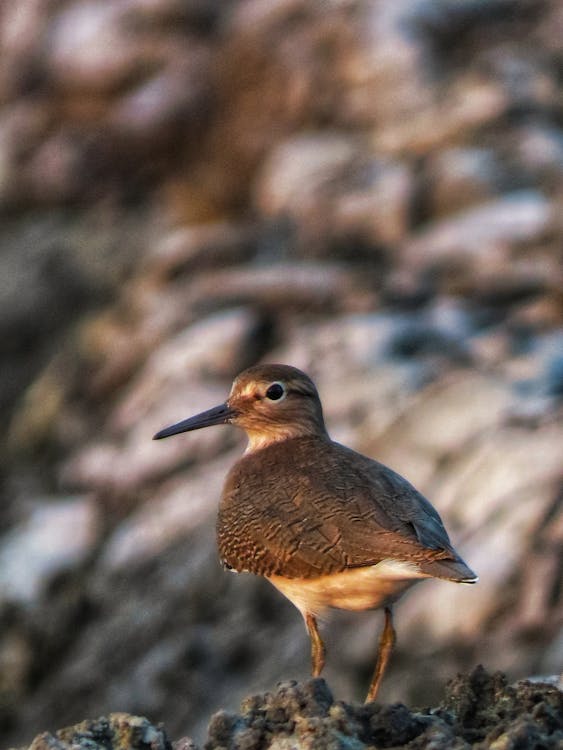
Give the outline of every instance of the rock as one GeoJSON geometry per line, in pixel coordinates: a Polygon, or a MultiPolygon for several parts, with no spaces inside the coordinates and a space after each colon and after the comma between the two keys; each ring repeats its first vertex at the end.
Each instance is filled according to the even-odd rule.
{"type": "MultiPolygon", "coordinates": [[[[456,546],[480,577],[479,583],[472,588],[439,584],[425,584],[413,591],[400,607],[405,628],[412,633],[428,632],[442,641],[466,637],[487,620],[508,595],[526,597],[524,581],[515,586],[515,574],[526,569],[533,554],[533,541],[543,527],[544,520],[555,513],[559,468],[560,446],[563,442],[563,430],[557,424],[536,429],[531,440],[527,429],[495,426],[493,421],[466,439],[465,445],[433,484],[431,499],[445,519],[456,546]],[[432,616],[438,611],[441,617],[432,616]]],[[[490,627],[482,638],[481,653],[487,653],[497,668],[509,668],[512,650],[507,641],[502,623],[490,627]]],[[[548,622],[552,616],[548,592],[556,586],[547,566],[543,584],[535,582],[536,594],[545,585],[546,595],[542,604],[535,602],[542,622],[548,622]]]]}
{"type": "Polygon", "coordinates": [[[31,510],[29,518],[0,538],[0,602],[17,602],[32,606],[44,593],[47,585],[56,574],[75,568],[84,562],[91,553],[98,538],[99,524],[98,510],[91,496],[78,496],[70,498],[53,500],[39,504],[31,510]]]}
{"type": "Polygon", "coordinates": [[[541,175],[557,183],[561,181],[563,174],[563,135],[559,129],[540,123],[535,123],[519,128],[516,133],[517,141],[515,147],[516,154],[520,163],[527,172],[534,176],[541,175]]]}
{"type": "Polygon", "coordinates": [[[460,78],[452,87],[448,96],[441,102],[434,102],[430,106],[413,111],[401,121],[375,131],[373,139],[374,149],[390,156],[405,155],[422,156],[443,145],[452,146],[464,140],[469,140],[473,134],[488,123],[494,122],[506,112],[509,103],[505,93],[499,85],[486,79],[468,74],[465,78],[460,78]]]}
{"type": "Polygon", "coordinates": [[[326,213],[333,216],[333,225],[328,225],[337,241],[343,238],[353,237],[369,246],[391,246],[403,240],[406,236],[410,227],[412,203],[414,191],[412,171],[405,162],[375,158],[373,161],[359,164],[351,175],[348,184],[344,183],[340,191],[333,200],[334,207],[326,213]]]}
{"type": "Polygon", "coordinates": [[[28,187],[22,173],[28,157],[28,151],[34,153],[41,143],[49,128],[51,113],[49,105],[35,102],[21,101],[15,103],[0,115],[0,206],[9,207],[16,205],[27,204],[29,197],[26,193],[28,187]]]}
{"type": "Polygon", "coordinates": [[[102,567],[111,570],[142,564],[162,553],[173,544],[185,537],[209,518],[215,516],[224,480],[231,466],[240,455],[240,448],[218,459],[207,463],[204,469],[181,472],[160,487],[156,496],[121,523],[106,542],[101,560],[102,567]]]}
{"type": "Polygon", "coordinates": [[[177,393],[185,394],[199,380],[198,387],[205,387],[201,379],[230,380],[253,361],[246,351],[259,325],[258,318],[250,308],[241,307],[224,310],[199,320],[165,341],[163,345],[153,350],[136,378],[123,395],[110,422],[113,429],[121,432],[133,428],[139,420],[165,400],[177,397],[177,393]]]}
{"type": "Polygon", "coordinates": [[[115,2],[100,4],[91,0],[81,0],[63,8],[52,20],[49,28],[46,65],[57,87],[96,94],[112,93],[141,72],[144,60],[143,48],[137,36],[127,27],[129,10],[126,3],[115,2]]]}
{"type": "MultiPolygon", "coordinates": [[[[109,432],[115,440],[96,441],[75,452],[63,466],[62,475],[75,486],[83,486],[122,492],[130,492],[145,482],[162,477],[187,461],[184,441],[166,441],[157,447],[151,439],[158,429],[224,401],[228,390],[228,383],[237,372],[251,363],[252,349],[260,322],[248,308],[236,308],[214,314],[185,329],[153,351],[114,407],[108,419],[109,432]]],[[[191,462],[214,456],[233,439],[220,430],[202,431],[199,439],[191,444],[189,453],[191,462]]]]}
{"type": "Polygon", "coordinates": [[[107,119],[108,126],[122,139],[125,147],[131,147],[131,138],[136,147],[168,147],[179,139],[184,140],[187,129],[194,131],[204,119],[205,111],[208,106],[209,90],[209,52],[202,46],[198,49],[192,43],[189,55],[179,49],[172,62],[165,66],[149,79],[142,81],[118,101],[111,111],[107,119]]]}
{"type": "Polygon", "coordinates": [[[400,704],[391,705],[369,704],[365,706],[335,702],[323,680],[313,680],[302,684],[281,683],[276,692],[254,696],[243,703],[240,714],[218,713],[211,720],[206,750],[225,747],[252,750],[267,746],[275,750],[331,748],[360,750],[365,747],[415,747],[424,750],[444,750],[454,747],[469,747],[498,750],[531,740],[529,747],[547,747],[554,750],[563,735],[562,711],[563,695],[554,685],[520,682],[512,688],[500,672],[490,676],[481,666],[465,677],[460,675],[449,683],[446,696],[440,707],[432,710],[412,711],[400,704]]]}
{"type": "Polygon", "coordinates": [[[62,128],[44,140],[22,169],[23,184],[30,187],[30,197],[35,204],[55,204],[60,202],[73,200],[87,189],[83,176],[84,168],[84,142],[71,130],[62,128]]]}
{"type": "MultiPolygon", "coordinates": [[[[509,279],[529,285],[531,270],[524,257],[521,261],[514,251],[519,247],[539,242],[550,228],[553,215],[551,203],[539,191],[527,190],[515,192],[477,207],[467,209],[433,224],[420,232],[404,244],[401,251],[401,261],[412,274],[432,274],[438,283],[442,280],[451,287],[460,289],[492,287],[509,279]]],[[[547,279],[541,269],[536,279],[545,284],[547,279]]]]}
{"type": "Polygon", "coordinates": [[[274,309],[307,312],[331,309],[335,303],[339,310],[360,311],[367,308],[372,304],[375,295],[361,279],[340,264],[311,262],[295,263],[288,262],[201,274],[193,288],[193,303],[196,308],[204,308],[210,305],[222,306],[253,305],[268,312],[274,309]]]}
{"type": "MultiPolygon", "coordinates": [[[[299,683],[293,681],[280,683],[275,691],[250,696],[244,700],[238,714],[220,710],[210,721],[205,749],[257,750],[266,747],[272,750],[313,750],[323,748],[358,750],[367,747],[419,748],[423,750],[448,750],[454,746],[488,750],[519,746],[555,750],[563,735],[563,693],[548,682],[519,682],[510,687],[502,673],[488,674],[481,666],[468,673],[449,681],[443,702],[434,709],[412,710],[401,704],[352,704],[335,701],[325,681],[320,679],[299,683]]],[[[86,721],[53,734],[45,733],[35,738],[28,750],[78,750],[140,750],[150,745],[154,750],[195,750],[196,746],[190,738],[185,737],[170,745],[165,732],[141,717],[114,713],[93,721],[86,721]]]]}
{"type": "Polygon", "coordinates": [[[137,15],[148,26],[153,25],[176,24],[180,22],[195,30],[206,32],[212,31],[216,22],[220,19],[223,8],[220,0],[129,0],[129,5],[133,7],[137,15]]]}
{"type": "Polygon", "coordinates": [[[27,750],[144,750],[149,747],[153,750],[172,750],[172,746],[162,728],[154,726],[144,717],[132,716],[125,713],[113,713],[106,717],[102,717],[96,720],[87,720],[72,727],[60,730],[53,735],[47,732],[36,737],[27,750]]]}
{"type": "MultiPolygon", "coordinates": [[[[451,455],[457,455],[463,452],[463,447],[484,432],[493,429],[502,423],[512,402],[510,390],[495,379],[472,372],[457,372],[422,390],[403,412],[398,415],[385,431],[376,433],[376,438],[363,443],[363,452],[373,456],[402,473],[406,473],[409,480],[423,491],[436,470],[436,464],[451,455]],[[458,418],[460,405],[464,403],[464,419],[458,418]]],[[[363,435],[369,435],[369,420],[363,435]]]]}
{"type": "Polygon", "coordinates": [[[380,143],[386,141],[394,129],[399,127],[401,122],[411,122],[421,110],[425,112],[432,102],[433,94],[430,82],[424,74],[431,56],[429,48],[422,36],[412,32],[408,22],[422,3],[400,0],[391,4],[372,2],[363,3],[356,8],[354,13],[345,14],[347,29],[340,47],[346,51],[337,58],[338,79],[343,89],[338,106],[343,120],[348,123],[377,125],[377,138],[380,143]]]}
{"type": "Polygon", "coordinates": [[[424,176],[425,193],[423,198],[428,212],[433,216],[444,216],[486,201],[499,193],[503,172],[493,149],[456,147],[443,150],[430,156],[425,169],[424,176]]]}
{"type": "Polygon", "coordinates": [[[16,711],[19,703],[25,695],[33,664],[33,650],[27,636],[20,632],[15,628],[4,628],[0,640],[0,699],[1,703],[0,716],[16,711]]]}
{"type": "Polygon", "coordinates": [[[357,140],[329,134],[296,137],[277,146],[266,161],[257,180],[255,191],[257,205],[264,214],[279,219],[290,219],[295,225],[304,254],[312,255],[320,244],[352,236],[372,245],[390,244],[402,240],[407,231],[412,193],[412,175],[406,164],[384,159],[370,159],[359,156],[360,144],[357,140]]]}
{"type": "MultiPolygon", "coordinates": [[[[312,3],[307,0],[20,0],[0,6],[0,342],[0,413],[8,425],[2,447],[0,544],[27,530],[25,510],[47,492],[83,492],[104,512],[103,535],[35,584],[35,565],[14,548],[18,586],[29,569],[37,598],[5,601],[0,608],[0,735],[7,745],[42,729],[119,709],[161,718],[175,737],[203,735],[209,714],[220,707],[232,714],[243,694],[309,671],[308,641],[299,614],[264,581],[221,571],[212,537],[215,500],[229,462],[244,450],[244,436],[225,427],[154,444],[155,430],[224,400],[235,371],[257,361],[287,361],[311,373],[320,387],[331,436],[395,467],[421,487],[444,515],[454,543],[482,576],[474,588],[429,581],[415,588],[397,607],[398,645],[381,698],[421,703],[440,693],[446,677],[481,659],[516,676],[554,673],[563,659],[558,614],[560,599],[560,469],[562,276],[561,271],[561,3],[551,0],[412,0],[312,3]]],[[[444,714],[416,714],[400,706],[354,711],[334,702],[292,729],[291,742],[391,746],[531,745],[538,737],[524,718],[517,731],[502,722],[496,737],[473,739],[444,714]]],[[[379,613],[339,613],[329,628],[327,675],[336,696],[362,696],[373,664],[379,613]]],[[[478,679],[462,690],[468,705],[492,692],[512,700],[500,682],[478,679]]],[[[244,740],[270,742],[257,708],[244,740]]]]}
{"type": "Polygon", "coordinates": [[[61,477],[65,484],[77,487],[92,488],[99,492],[105,492],[132,497],[136,495],[144,484],[160,480],[180,467],[213,457],[232,444],[236,437],[221,430],[205,430],[196,441],[192,441],[187,453],[185,440],[167,441],[160,446],[152,442],[152,436],[162,427],[180,420],[184,414],[190,415],[225,400],[225,387],[212,389],[200,387],[196,392],[193,388],[186,390],[181,399],[168,399],[156,412],[135,424],[123,440],[99,442],[92,442],[80,449],[65,462],[61,470],[61,477]]]}
{"type": "Polygon", "coordinates": [[[357,153],[358,145],[354,140],[335,134],[325,133],[321,135],[302,135],[278,146],[265,163],[257,186],[257,202],[260,208],[266,215],[293,214],[298,216],[307,211],[317,198],[317,192],[328,188],[351,167],[352,160],[357,153]]]}
{"type": "Polygon", "coordinates": [[[43,33],[49,22],[51,8],[41,0],[22,0],[16,5],[5,5],[2,9],[2,22],[0,26],[0,48],[2,52],[2,66],[0,66],[0,102],[12,101],[10,106],[14,106],[14,99],[28,91],[37,73],[36,69],[38,53],[43,33]]]}
{"type": "Polygon", "coordinates": [[[252,226],[225,221],[198,225],[179,226],[163,234],[158,241],[149,247],[145,256],[145,262],[148,275],[164,279],[171,278],[204,270],[229,266],[249,261],[255,256],[257,240],[252,226]]]}

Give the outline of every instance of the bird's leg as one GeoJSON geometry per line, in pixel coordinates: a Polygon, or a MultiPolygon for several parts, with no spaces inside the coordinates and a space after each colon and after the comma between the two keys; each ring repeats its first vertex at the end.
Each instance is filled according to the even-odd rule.
{"type": "Polygon", "coordinates": [[[375,669],[366,698],[366,703],[374,701],[376,697],[392,651],[395,644],[396,638],[392,617],[392,611],[390,607],[385,607],[384,613],[385,617],[384,628],[380,638],[375,669]]]}
{"type": "Polygon", "coordinates": [[[305,621],[311,642],[312,676],[316,677],[320,676],[325,663],[325,647],[320,635],[316,619],[311,613],[306,613],[305,617],[305,621]]]}

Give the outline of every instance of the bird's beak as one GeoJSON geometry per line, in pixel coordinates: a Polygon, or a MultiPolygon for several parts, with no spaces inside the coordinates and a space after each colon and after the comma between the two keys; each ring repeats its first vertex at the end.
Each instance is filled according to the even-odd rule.
{"type": "Polygon", "coordinates": [[[225,403],[194,416],[174,424],[161,430],[154,435],[153,439],[157,440],[181,433],[195,430],[214,425],[229,423],[236,414],[226,401],[225,403]]]}

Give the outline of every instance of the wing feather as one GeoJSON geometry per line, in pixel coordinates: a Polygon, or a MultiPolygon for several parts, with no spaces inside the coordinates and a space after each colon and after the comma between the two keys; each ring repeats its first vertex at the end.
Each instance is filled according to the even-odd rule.
{"type": "Polygon", "coordinates": [[[354,567],[373,565],[386,558],[416,563],[430,574],[466,581],[474,575],[453,549],[446,530],[436,510],[406,479],[382,464],[335,443],[313,438],[300,438],[283,442],[244,457],[232,468],[226,483],[218,520],[218,539],[221,557],[231,567],[264,575],[282,575],[286,577],[309,578],[354,567]],[[441,559],[458,565],[438,567],[441,559]]]}

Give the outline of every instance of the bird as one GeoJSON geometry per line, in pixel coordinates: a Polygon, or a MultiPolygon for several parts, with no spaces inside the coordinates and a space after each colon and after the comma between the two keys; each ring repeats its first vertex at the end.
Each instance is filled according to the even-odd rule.
{"type": "Polygon", "coordinates": [[[331,440],[326,429],[320,397],[311,377],[295,367],[284,364],[261,364],[247,368],[235,378],[226,402],[162,429],[153,436],[156,440],[215,425],[231,424],[244,430],[249,440],[245,451],[228,472],[219,505],[216,530],[219,555],[226,569],[263,576],[295,605],[303,617],[311,642],[311,676],[319,677],[325,664],[326,651],[317,622],[328,608],[357,611],[383,609],[384,622],[366,702],[375,701],[396,640],[392,608],[401,595],[415,583],[430,577],[469,585],[479,579],[454,549],[440,516],[430,502],[398,473],[383,464],[331,440]]]}

